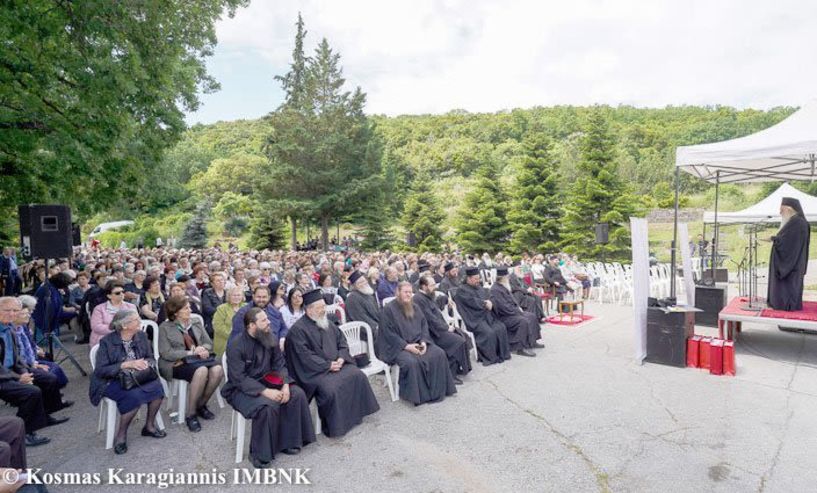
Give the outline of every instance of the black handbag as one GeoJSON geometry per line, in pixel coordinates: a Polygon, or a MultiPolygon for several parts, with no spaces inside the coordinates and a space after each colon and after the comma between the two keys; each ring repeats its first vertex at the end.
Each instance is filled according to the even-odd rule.
{"type": "Polygon", "coordinates": [[[131,369],[121,370],[118,376],[121,387],[126,390],[129,390],[135,387],[139,387],[158,378],[158,372],[155,366],[156,365],[155,361],[148,359],[148,368],[141,370],[135,370],[131,369]]]}

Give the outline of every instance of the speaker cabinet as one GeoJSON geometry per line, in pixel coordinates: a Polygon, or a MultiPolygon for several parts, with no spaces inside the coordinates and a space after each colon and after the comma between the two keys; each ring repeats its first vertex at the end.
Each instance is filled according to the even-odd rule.
{"type": "Polygon", "coordinates": [[[608,223],[599,223],[595,225],[595,244],[607,244],[609,241],[609,227],[608,223]]]}
{"type": "Polygon", "coordinates": [[[687,338],[694,334],[695,312],[673,312],[665,313],[662,309],[651,307],[648,309],[647,328],[647,355],[644,361],[678,367],[686,367],[686,354],[687,338]]]}
{"type": "Polygon", "coordinates": [[[25,258],[46,258],[50,259],[67,258],[72,255],[72,230],[71,211],[68,206],[60,205],[21,205],[18,209],[20,224],[22,252],[25,258]]]}
{"type": "Polygon", "coordinates": [[[726,287],[708,286],[696,286],[695,295],[695,306],[703,311],[697,313],[695,323],[703,326],[718,327],[718,313],[728,304],[726,287]]]}

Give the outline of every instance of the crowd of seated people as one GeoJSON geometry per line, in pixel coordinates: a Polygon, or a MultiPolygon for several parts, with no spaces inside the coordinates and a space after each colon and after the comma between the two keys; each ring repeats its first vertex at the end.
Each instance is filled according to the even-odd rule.
{"type": "Polygon", "coordinates": [[[75,330],[77,343],[97,347],[90,393],[93,405],[105,397],[114,400],[121,416],[115,438],[114,453],[127,453],[127,428],[142,404],[149,410],[141,435],[160,439],[167,434],[153,421],[166,394],[160,381],[188,381],[184,421],[191,432],[201,431],[202,421],[215,418],[209,402],[222,384],[221,396],[253,425],[249,459],[258,467],[268,466],[278,453],[293,454],[316,439],[307,406],[314,398],[325,435],[341,436],[380,408],[366,376],[357,368],[368,363],[367,354],[353,354],[336,315],[339,308],[349,322],[365,322],[371,330],[373,351],[382,362],[399,365],[399,397],[415,405],[440,401],[455,393],[471,370],[471,350],[483,365],[503,363],[515,356],[534,357],[543,346],[540,323],[546,320],[540,292],[590,294],[592,282],[582,264],[569,255],[480,255],[338,251],[244,251],[215,248],[192,250],[160,247],[143,249],[78,248],[73,258],[45,265],[40,261],[14,265],[29,278],[17,287],[34,291],[35,297],[3,298],[9,312],[0,322],[9,327],[10,347],[0,338],[5,363],[0,371],[0,398],[20,408],[29,447],[47,443],[38,430],[65,420],[50,415],[72,404],[62,400],[60,391],[68,382],[60,366],[46,360],[34,336],[47,322],[30,317],[46,300],[57,309],[48,330],[75,330]],[[135,389],[123,386],[122,373],[149,373],[153,364],[156,375],[135,389]],[[159,331],[142,330],[142,321],[155,323],[159,331]],[[454,314],[461,317],[462,325],[450,323],[454,314]]]}

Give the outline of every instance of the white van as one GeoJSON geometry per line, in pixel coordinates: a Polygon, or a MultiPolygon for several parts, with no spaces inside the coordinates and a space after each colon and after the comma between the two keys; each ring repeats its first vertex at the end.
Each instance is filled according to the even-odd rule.
{"type": "Polygon", "coordinates": [[[120,221],[101,223],[90,233],[89,238],[93,238],[98,235],[106,231],[113,230],[126,226],[134,225],[134,221],[130,220],[123,220],[125,221],[120,221]]]}

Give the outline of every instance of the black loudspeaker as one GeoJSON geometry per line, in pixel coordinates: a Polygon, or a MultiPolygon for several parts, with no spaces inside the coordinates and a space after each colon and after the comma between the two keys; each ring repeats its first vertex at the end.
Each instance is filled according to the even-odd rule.
{"type": "Polygon", "coordinates": [[[686,351],[687,339],[694,334],[695,312],[673,312],[665,313],[662,309],[651,306],[648,310],[647,327],[647,355],[644,361],[679,367],[686,367],[686,351]]]}
{"type": "Polygon", "coordinates": [[[727,289],[724,287],[708,286],[696,286],[695,293],[695,307],[704,311],[696,313],[695,323],[703,326],[718,327],[718,313],[728,304],[727,295],[727,289]]]}
{"type": "Polygon", "coordinates": [[[18,208],[20,223],[22,253],[25,258],[46,258],[50,259],[67,258],[72,255],[72,232],[71,211],[68,206],[60,205],[22,205],[18,208]]]}
{"type": "Polygon", "coordinates": [[[607,244],[609,241],[609,227],[608,223],[599,223],[595,225],[595,244],[607,244]]]}
{"type": "Polygon", "coordinates": [[[81,246],[82,244],[81,233],[81,229],[79,223],[72,223],[72,246],[81,246]]]}

